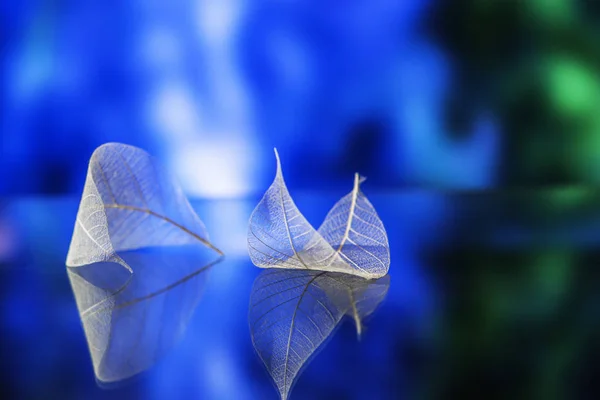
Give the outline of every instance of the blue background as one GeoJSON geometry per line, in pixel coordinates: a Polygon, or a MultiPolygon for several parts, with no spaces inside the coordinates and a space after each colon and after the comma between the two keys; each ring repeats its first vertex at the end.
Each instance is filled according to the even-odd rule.
{"type": "Polygon", "coordinates": [[[3,2],[0,8],[1,71],[0,132],[0,388],[15,398],[277,398],[269,377],[252,350],[246,319],[250,287],[258,273],[247,257],[245,232],[249,215],[274,176],[273,146],[279,149],[287,184],[302,213],[317,227],[335,201],[350,190],[355,171],[367,177],[364,188],[387,228],[391,247],[391,286],[387,300],[368,322],[364,340],[357,344],[352,324],[346,323],[300,378],[291,398],[451,398],[472,395],[488,398],[597,398],[599,377],[597,365],[600,310],[598,265],[600,145],[600,7],[593,1],[553,0],[256,1],[76,1],[28,0],[3,2]],[[129,386],[106,392],[97,387],[64,264],[89,158],[96,147],[111,140],[139,146],[157,157],[183,186],[215,241],[229,257],[214,269],[205,295],[183,342],[164,361],[129,386]]]}
{"type": "Polygon", "coordinates": [[[230,0],[216,3],[207,1],[147,2],[7,2],[3,6],[3,125],[0,134],[0,195],[79,193],[90,154],[100,144],[114,140],[138,146],[163,159],[191,195],[207,197],[232,197],[261,191],[269,178],[273,147],[277,147],[288,167],[288,179],[295,185],[316,189],[333,184],[349,187],[355,170],[371,178],[373,186],[394,187],[411,184],[432,184],[456,187],[483,187],[493,185],[500,141],[493,115],[482,110],[462,132],[459,141],[444,121],[444,104],[453,87],[453,67],[448,52],[427,33],[424,26],[432,8],[429,1],[325,2],[249,2],[230,0]]]}

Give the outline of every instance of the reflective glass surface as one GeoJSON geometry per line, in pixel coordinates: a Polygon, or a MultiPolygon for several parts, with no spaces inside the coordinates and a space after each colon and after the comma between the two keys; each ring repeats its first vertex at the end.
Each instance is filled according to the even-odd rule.
{"type": "MultiPolygon", "coordinates": [[[[347,316],[301,372],[291,393],[291,399],[441,398],[476,393],[515,396],[576,395],[583,399],[597,388],[597,371],[592,367],[599,350],[596,344],[600,307],[597,243],[600,231],[600,210],[596,190],[577,189],[499,192],[453,192],[416,191],[367,193],[387,228],[392,259],[387,294],[373,313],[364,320],[360,340],[353,319],[347,316]]],[[[259,197],[224,200],[196,200],[191,203],[205,223],[213,241],[227,256],[201,274],[203,287],[190,291],[198,296],[185,319],[181,337],[164,352],[156,350],[156,357],[144,371],[118,384],[101,384],[95,380],[94,367],[67,273],[65,260],[79,200],[74,198],[27,198],[2,201],[0,208],[1,322],[3,389],[16,398],[48,398],[48,393],[64,399],[141,398],[277,399],[278,393],[252,342],[249,307],[253,284],[263,271],[250,264],[246,244],[247,221],[259,197]]],[[[294,191],[295,202],[310,222],[318,225],[340,194],[294,191]]],[[[166,308],[168,317],[144,326],[134,314],[123,332],[135,328],[144,340],[164,323],[173,324],[177,307],[166,308]]],[[[147,303],[167,294],[175,298],[179,287],[166,291],[154,290],[147,303]]],[[[121,345],[131,350],[131,345],[122,340],[121,345]]]]}

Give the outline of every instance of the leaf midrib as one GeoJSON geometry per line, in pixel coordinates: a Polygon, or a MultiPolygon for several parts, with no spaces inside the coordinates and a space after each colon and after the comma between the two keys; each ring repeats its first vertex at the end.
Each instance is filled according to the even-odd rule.
{"type": "Polygon", "coordinates": [[[286,355],[284,363],[284,380],[283,389],[287,395],[287,375],[289,359],[289,352],[296,319],[296,315],[305,294],[307,293],[308,289],[315,280],[326,272],[321,272],[311,279],[307,284],[300,296],[297,303],[292,316],[286,349],[286,355]]]}
{"type": "Polygon", "coordinates": [[[221,250],[217,248],[211,243],[194,232],[182,225],[171,219],[170,218],[155,212],[149,209],[126,205],[116,204],[104,204],[104,209],[117,209],[134,211],[144,213],[160,219],[176,227],[186,233],[190,235],[199,241],[206,246],[215,251],[220,255],[223,256],[224,254],[221,250]]]}

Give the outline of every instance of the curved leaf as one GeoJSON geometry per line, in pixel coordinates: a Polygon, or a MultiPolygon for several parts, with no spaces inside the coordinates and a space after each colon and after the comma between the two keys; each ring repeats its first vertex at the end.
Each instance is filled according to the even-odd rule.
{"type": "Polygon", "coordinates": [[[389,276],[377,281],[368,280],[345,274],[308,270],[271,269],[263,272],[258,276],[253,286],[250,299],[249,322],[253,345],[274,380],[282,399],[286,399],[302,368],[330,336],[344,315],[350,314],[357,323],[357,330],[362,324],[362,319],[373,311],[386,295],[389,284],[389,276]]]}
{"type": "MultiPolygon", "coordinates": [[[[354,187],[352,191],[335,204],[326,217],[318,232],[335,250],[334,254],[339,256],[353,269],[355,274],[368,278],[379,278],[387,274],[390,264],[389,245],[386,231],[373,206],[360,189],[360,185],[365,179],[355,173],[354,187]]],[[[318,260],[320,261],[335,264],[338,260],[331,254],[328,260],[318,260]]]]}
{"type": "Polygon", "coordinates": [[[118,253],[123,251],[155,246],[167,246],[191,244],[199,242],[221,255],[223,253],[210,243],[205,227],[192,208],[179,186],[173,182],[148,153],[136,147],[115,143],[109,143],[99,147],[92,155],[71,243],[67,257],[67,266],[76,267],[97,262],[115,262],[122,265],[131,272],[131,269],[118,253]]]}
{"type": "Polygon", "coordinates": [[[262,268],[279,267],[283,268],[325,270],[333,272],[341,272],[352,273],[363,276],[371,276],[351,267],[333,249],[302,215],[296,206],[288,191],[283,178],[279,156],[275,149],[277,164],[277,171],[275,179],[253,212],[250,218],[248,234],[248,242],[249,252],[252,262],[257,266],[262,268]]]}
{"type": "Polygon", "coordinates": [[[140,249],[122,253],[123,260],[137,273],[130,274],[115,263],[99,263],[67,269],[88,344],[96,377],[101,383],[112,383],[124,380],[149,368],[164,355],[180,340],[200,298],[206,279],[206,271],[220,259],[207,264],[207,252],[200,246],[171,246],[140,249]]]}

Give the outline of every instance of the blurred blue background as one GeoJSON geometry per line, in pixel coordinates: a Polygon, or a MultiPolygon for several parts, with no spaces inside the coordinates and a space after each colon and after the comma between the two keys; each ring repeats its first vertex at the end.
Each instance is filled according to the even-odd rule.
{"type": "Polygon", "coordinates": [[[458,397],[572,399],[597,398],[600,308],[598,265],[600,156],[600,2],[565,0],[242,1],[238,0],[110,1],[5,0],[0,7],[1,72],[0,131],[0,261],[2,389],[14,398],[276,398],[276,393],[252,349],[246,322],[248,293],[257,271],[248,263],[244,230],[251,211],[274,176],[273,146],[279,149],[288,186],[301,211],[317,226],[333,203],[351,189],[353,172],[369,177],[363,188],[377,209],[389,233],[392,259],[390,292],[359,346],[349,323],[301,376],[292,398],[442,398],[458,397]],[[217,244],[229,255],[228,262],[215,269],[205,298],[182,346],[136,385],[105,393],[96,387],[81,325],[63,266],[89,158],[96,147],[110,140],[135,145],[158,157],[180,181],[217,244]]]}
{"type": "Polygon", "coordinates": [[[424,0],[336,2],[248,2],[236,0],[215,1],[77,2],[43,0],[5,3],[2,7],[3,66],[2,81],[2,127],[0,133],[0,195],[79,193],[83,184],[87,162],[93,150],[102,143],[116,141],[138,146],[163,159],[191,195],[210,197],[232,197],[261,191],[270,177],[273,160],[272,148],[277,146],[287,167],[287,177],[294,185],[315,188],[333,185],[351,186],[352,173],[359,171],[384,188],[413,184],[433,184],[454,187],[484,187],[494,184],[500,139],[494,116],[484,102],[458,135],[445,123],[444,108],[456,78],[452,57],[426,25],[435,8],[433,2],[424,0]]]}

